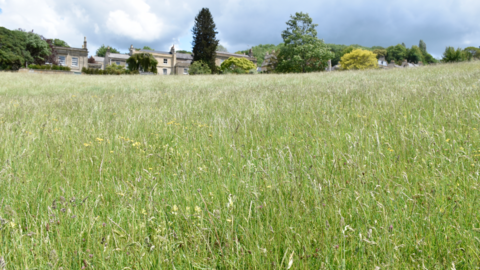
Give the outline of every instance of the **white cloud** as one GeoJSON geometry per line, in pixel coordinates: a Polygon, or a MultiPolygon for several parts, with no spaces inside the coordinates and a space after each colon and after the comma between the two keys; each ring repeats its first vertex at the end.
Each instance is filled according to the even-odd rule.
{"type": "Polygon", "coordinates": [[[150,6],[142,0],[137,0],[134,5],[129,5],[129,8],[123,10],[117,9],[109,13],[106,23],[108,30],[120,36],[123,36],[142,41],[152,41],[157,39],[160,37],[163,25],[157,15],[151,12],[150,11],[150,6]]]}

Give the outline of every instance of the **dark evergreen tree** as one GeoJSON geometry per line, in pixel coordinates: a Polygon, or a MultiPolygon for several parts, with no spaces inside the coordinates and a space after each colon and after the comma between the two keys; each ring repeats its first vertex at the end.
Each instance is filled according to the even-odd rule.
{"type": "Polygon", "coordinates": [[[192,30],[193,36],[193,62],[198,61],[202,61],[208,64],[209,68],[215,73],[217,69],[215,64],[216,50],[219,42],[216,38],[216,27],[211,14],[208,8],[203,8],[195,18],[195,24],[192,30]]]}

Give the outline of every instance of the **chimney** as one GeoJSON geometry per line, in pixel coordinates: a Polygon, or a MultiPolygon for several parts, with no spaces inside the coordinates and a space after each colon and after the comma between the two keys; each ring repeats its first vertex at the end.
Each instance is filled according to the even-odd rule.
{"type": "Polygon", "coordinates": [[[249,57],[253,57],[253,52],[252,47],[249,51],[249,57]]]}
{"type": "Polygon", "coordinates": [[[133,55],[134,49],[133,44],[132,44],[129,49],[130,55],[131,57],[133,55]]]}
{"type": "Polygon", "coordinates": [[[84,43],[83,48],[86,49],[87,49],[87,40],[85,36],[84,39],[84,43]]]}
{"type": "Polygon", "coordinates": [[[108,46],[106,51],[106,55],[107,57],[110,53],[110,46],[108,46]]]}
{"type": "Polygon", "coordinates": [[[174,44],[173,44],[170,51],[171,54],[175,54],[175,49],[174,44]]]}

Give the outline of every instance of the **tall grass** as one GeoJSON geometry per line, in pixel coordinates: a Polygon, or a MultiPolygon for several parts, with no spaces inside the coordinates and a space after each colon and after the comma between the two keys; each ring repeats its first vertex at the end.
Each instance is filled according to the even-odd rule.
{"type": "Polygon", "coordinates": [[[476,269],[480,264],[479,179],[480,135],[480,62],[409,69],[293,75],[149,77],[143,76],[79,76],[0,73],[0,254],[8,269],[350,269],[476,269]]]}

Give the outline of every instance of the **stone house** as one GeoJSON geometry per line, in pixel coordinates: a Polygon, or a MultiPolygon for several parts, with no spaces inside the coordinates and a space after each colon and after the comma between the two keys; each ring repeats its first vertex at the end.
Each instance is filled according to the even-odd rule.
{"type": "Polygon", "coordinates": [[[81,48],[63,47],[53,46],[57,52],[58,60],[60,66],[66,66],[71,68],[71,72],[77,73],[81,71],[83,67],[88,67],[88,56],[87,41],[85,36],[84,43],[81,48]]]}
{"type": "MultiPolygon", "coordinates": [[[[128,67],[126,60],[131,56],[127,54],[110,53],[110,47],[107,47],[107,50],[105,56],[103,60],[103,64],[102,69],[104,69],[109,65],[113,64],[114,63],[118,66],[123,66],[128,67]]],[[[97,62],[96,57],[95,60],[97,62]]]]}
{"type": "MultiPolygon", "coordinates": [[[[180,53],[176,52],[174,46],[171,47],[169,52],[164,51],[138,50],[134,49],[132,44],[129,49],[130,51],[130,55],[141,53],[149,53],[158,61],[157,67],[158,75],[188,75],[188,71],[191,64],[193,60],[193,54],[180,53]]],[[[245,58],[255,63],[256,65],[257,61],[256,58],[252,56],[252,52],[251,49],[249,55],[241,54],[236,54],[216,51],[216,55],[215,64],[219,66],[227,59],[230,57],[245,58]]]]}

